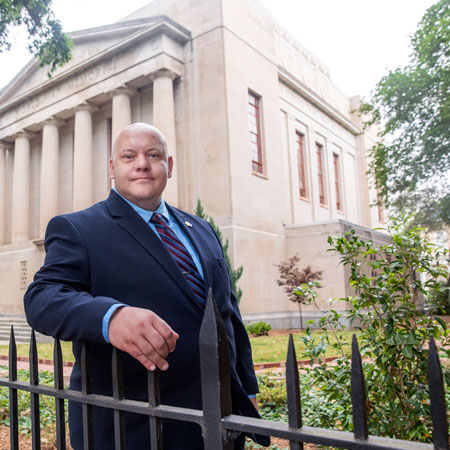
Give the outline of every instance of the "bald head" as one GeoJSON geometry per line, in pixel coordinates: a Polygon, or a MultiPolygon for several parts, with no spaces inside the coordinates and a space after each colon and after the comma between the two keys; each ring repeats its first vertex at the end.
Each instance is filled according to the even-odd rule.
{"type": "Polygon", "coordinates": [[[162,133],[155,127],[142,123],[135,123],[124,128],[115,139],[110,164],[110,177],[115,180],[115,188],[121,195],[136,205],[151,211],[157,209],[161,201],[161,197],[166,185],[167,181],[172,175],[173,160],[168,154],[166,141],[162,133]]]}
{"type": "Polygon", "coordinates": [[[168,149],[166,140],[164,136],[160,130],[155,127],[145,123],[137,122],[124,127],[113,141],[111,159],[114,160],[117,149],[120,145],[121,141],[127,138],[131,135],[136,134],[150,134],[158,138],[165,150],[168,156],[168,149]]]}

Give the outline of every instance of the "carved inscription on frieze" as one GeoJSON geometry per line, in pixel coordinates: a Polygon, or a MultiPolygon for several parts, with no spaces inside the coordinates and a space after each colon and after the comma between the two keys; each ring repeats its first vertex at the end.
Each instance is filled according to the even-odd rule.
{"type": "Polygon", "coordinates": [[[44,107],[55,100],[68,96],[76,92],[81,88],[87,87],[97,81],[103,79],[116,72],[118,56],[113,58],[90,69],[77,72],[67,81],[54,86],[42,93],[26,101],[25,101],[15,108],[14,112],[17,116],[22,117],[30,114],[34,112],[38,109],[44,107]]]}

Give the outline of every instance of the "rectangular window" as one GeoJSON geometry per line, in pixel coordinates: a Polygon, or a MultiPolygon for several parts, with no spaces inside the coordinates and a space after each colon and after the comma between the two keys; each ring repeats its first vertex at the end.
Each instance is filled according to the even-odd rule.
{"type": "Polygon", "coordinates": [[[319,197],[320,205],[324,206],[326,205],[325,186],[324,162],[323,147],[320,143],[316,143],[317,165],[318,180],[319,188],[319,197]]]}
{"type": "Polygon", "coordinates": [[[342,199],[340,185],[340,172],[339,155],[334,153],[333,154],[334,175],[335,181],[336,205],[337,210],[341,211],[343,210],[342,203],[342,199]]]}
{"type": "Polygon", "coordinates": [[[297,148],[298,168],[299,187],[299,191],[300,197],[304,198],[308,198],[307,184],[306,175],[305,156],[304,147],[304,135],[296,131],[296,144],[297,148]]]}
{"type": "Polygon", "coordinates": [[[249,91],[249,98],[248,102],[249,106],[249,119],[250,141],[250,145],[252,161],[252,171],[256,173],[263,174],[264,172],[262,150],[261,135],[260,112],[260,98],[249,91]]]}

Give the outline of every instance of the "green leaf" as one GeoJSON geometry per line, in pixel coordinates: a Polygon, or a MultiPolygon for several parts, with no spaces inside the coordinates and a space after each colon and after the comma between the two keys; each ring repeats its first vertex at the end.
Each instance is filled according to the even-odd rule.
{"type": "Polygon", "coordinates": [[[413,355],[411,346],[407,346],[409,345],[403,347],[403,354],[408,358],[412,358],[413,355]]]}
{"type": "Polygon", "coordinates": [[[436,316],[435,319],[442,327],[444,331],[447,331],[447,325],[445,321],[441,318],[438,316],[436,316]]]}

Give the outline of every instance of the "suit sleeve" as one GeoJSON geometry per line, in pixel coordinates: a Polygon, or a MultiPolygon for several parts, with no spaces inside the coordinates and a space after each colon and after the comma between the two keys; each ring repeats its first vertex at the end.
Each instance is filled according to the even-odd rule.
{"type": "Polygon", "coordinates": [[[254,366],[249,338],[241,317],[237,302],[234,293],[232,293],[232,302],[234,302],[234,312],[232,319],[235,339],[237,366],[236,368],[243,387],[249,396],[259,392],[258,384],[254,368],[254,366]]]}
{"type": "MultiPolygon", "coordinates": [[[[252,395],[259,392],[258,384],[253,363],[251,346],[247,332],[243,323],[239,309],[237,300],[232,286],[231,277],[228,269],[228,278],[230,286],[231,296],[230,300],[233,308],[233,313],[231,318],[234,336],[234,346],[236,353],[236,371],[241,382],[242,386],[248,395],[252,395]]],[[[223,250],[218,237],[211,225],[207,222],[206,222],[213,232],[222,250],[222,256],[223,254],[223,250]]]]}
{"type": "Polygon", "coordinates": [[[27,320],[31,327],[42,333],[64,340],[105,343],[102,333],[102,321],[105,314],[111,306],[119,302],[112,298],[99,296],[95,297],[90,294],[90,267],[88,250],[80,232],[66,216],[57,216],[50,221],[47,229],[45,241],[46,256],[44,264],[36,274],[24,297],[24,304],[27,320]]]}

